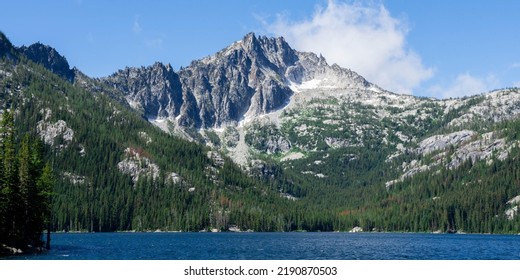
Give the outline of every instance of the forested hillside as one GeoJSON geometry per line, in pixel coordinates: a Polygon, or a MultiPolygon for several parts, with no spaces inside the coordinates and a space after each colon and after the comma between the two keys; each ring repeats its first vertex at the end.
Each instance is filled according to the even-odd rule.
{"type": "Polygon", "coordinates": [[[112,99],[109,91],[90,92],[76,86],[29,60],[21,54],[12,51],[8,56],[4,51],[0,65],[0,88],[3,112],[9,108],[13,111],[16,137],[20,139],[28,135],[42,139],[46,159],[53,164],[56,180],[52,202],[52,230],[60,231],[171,230],[194,231],[215,229],[226,230],[232,225],[257,231],[284,230],[296,207],[294,203],[280,197],[278,190],[280,183],[273,181],[262,182],[245,175],[233,162],[201,145],[171,136],[151,125],[136,112],[112,99]]]}
{"type": "Polygon", "coordinates": [[[41,142],[27,135],[21,139],[16,137],[13,119],[13,115],[8,111],[4,111],[1,116],[0,131],[0,254],[12,247],[16,250],[31,248],[39,248],[44,244],[41,238],[43,230],[48,226],[51,212],[50,206],[53,183],[54,185],[53,172],[51,166],[43,161],[42,157],[41,142]]]}
{"type": "Polygon", "coordinates": [[[236,43],[211,57],[195,62],[178,76],[174,70],[159,63],[150,68],[126,69],[105,79],[91,79],[76,69],[71,70],[56,50],[42,45],[24,48],[14,47],[0,32],[0,107],[3,113],[12,112],[16,147],[23,147],[23,139],[40,139],[43,156],[42,161],[50,163],[55,179],[52,198],[51,229],[55,231],[195,231],[228,230],[281,231],[348,231],[356,227],[366,231],[462,232],[519,233],[520,217],[517,213],[520,202],[519,130],[520,92],[517,88],[499,90],[483,95],[460,99],[439,100],[394,94],[381,89],[349,70],[327,65],[323,57],[294,51],[281,39],[257,38],[250,33],[243,43],[236,43]],[[217,121],[212,115],[208,103],[227,100],[240,101],[236,96],[213,98],[211,94],[227,94],[228,87],[243,98],[252,98],[258,103],[246,111],[244,104],[213,104],[220,115],[217,121]],[[253,89],[243,78],[251,71],[256,72],[250,78],[258,82],[253,89]],[[253,98],[253,94],[266,91],[265,100],[253,98]],[[180,101],[168,107],[160,102],[180,101]],[[232,69],[229,78],[223,69],[232,69]],[[284,101],[270,100],[280,95],[284,101]],[[42,58],[48,52],[53,60],[42,58]],[[190,86],[178,88],[182,81],[190,86]]]}

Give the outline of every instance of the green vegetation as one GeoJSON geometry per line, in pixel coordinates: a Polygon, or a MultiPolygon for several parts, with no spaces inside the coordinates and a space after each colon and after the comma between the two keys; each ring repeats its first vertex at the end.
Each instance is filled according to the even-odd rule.
{"type": "MultiPolygon", "coordinates": [[[[259,231],[347,231],[358,225],[366,231],[419,231],[515,233],[520,232],[520,217],[509,219],[504,213],[510,206],[507,201],[520,194],[519,148],[511,149],[507,160],[498,160],[495,154],[488,163],[468,161],[455,169],[447,169],[441,165],[385,188],[385,183],[403,174],[402,163],[417,160],[433,163],[435,154],[422,156],[406,150],[389,161],[389,156],[396,153],[398,144],[406,144],[402,137],[413,135],[418,139],[455,130],[446,124],[461,116],[471,104],[481,102],[481,97],[469,98],[464,106],[445,115],[440,107],[432,102],[416,110],[417,114],[428,112],[427,118],[415,118],[412,113],[400,121],[391,117],[405,112],[398,106],[389,109],[393,115],[381,118],[375,113],[376,107],[337,100],[314,100],[305,110],[284,112],[285,121],[281,126],[253,124],[245,135],[245,141],[257,150],[261,165],[251,167],[250,176],[228,158],[216,159],[208,155],[208,147],[166,134],[146,121],[139,113],[122,104],[124,97],[118,90],[107,88],[98,81],[74,85],[18,54],[2,37],[0,43],[0,108],[4,112],[0,151],[0,217],[1,243],[16,245],[41,245],[40,236],[49,215],[50,186],[54,185],[52,200],[51,231],[131,231],[163,230],[170,231],[228,230],[230,226],[259,231]],[[302,159],[282,161],[285,149],[304,154],[302,159]],[[34,140],[43,136],[44,144],[34,140]],[[52,168],[43,162],[52,162],[52,168]]],[[[514,120],[491,126],[486,122],[463,124],[482,133],[487,128],[502,132],[509,141],[519,141],[520,121],[514,120]]],[[[227,128],[222,141],[215,132],[207,132],[204,137],[215,146],[235,147],[240,134],[233,128],[227,128]]],[[[195,128],[187,131],[193,138],[203,142],[204,138],[195,128]]]]}
{"type": "Polygon", "coordinates": [[[49,164],[45,164],[42,159],[40,142],[25,134],[20,144],[15,134],[13,115],[7,110],[1,115],[2,121],[0,128],[0,244],[19,249],[25,249],[31,247],[39,247],[43,245],[41,235],[49,220],[50,212],[50,201],[51,193],[54,182],[52,169],[49,164]]]}
{"type": "Polygon", "coordinates": [[[193,231],[215,229],[226,230],[232,225],[257,231],[279,231],[290,229],[290,216],[297,211],[293,202],[279,196],[277,183],[260,181],[247,175],[226,157],[223,163],[218,163],[208,157],[208,147],[168,135],[150,124],[136,112],[115,101],[114,92],[97,87],[95,93],[73,85],[36,64],[21,58],[20,61],[4,60],[0,62],[0,68],[10,74],[0,78],[0,93],[9,98],[3,99],[2,107],[12,106],[16,112],[14,120],[17,136],[48,134],[43,149],[45,159],[54,163],[56,178],[52,209],[52,231],[87,231],[172,230],[193,231]],[[122,172],[118,165],[127,158],[125,149],[130,149],[142,159],[146,158],[158,167],[157,176],[144,171],[135,182],[130,174],[122,172]],[[65,128],[70,129],[69,139],[63,136],[65,128]],[[64,131],[57,128],[57,123],[65,125],[64,131]],[[55,135],[45,129],[52,128],[58,131],[55,135]]]}
{"type": "Polygon", "coordinates": [[[469,161],[456,170],[441,169],[438,174],[426,172],[391,187],[386,196],[368,203],[362,207],[348,209],[345,213],[361,213],[357,215],[351,214],[343,216],[344,223],[353,223],[367,230],[375,229],[383,231],[391,231],[428,232],[432,231],[451,232],[461,231],[468,232],[495,233],[518,233],[520,229],[520,222],[518,218],[508,219],[504,212],[510,207],[506,202],[520,193],[519,160],[520,150],[515,148],[508,159],[502,161],[494,159],[491,164],[481,161],[474,165],[469,161]]]}

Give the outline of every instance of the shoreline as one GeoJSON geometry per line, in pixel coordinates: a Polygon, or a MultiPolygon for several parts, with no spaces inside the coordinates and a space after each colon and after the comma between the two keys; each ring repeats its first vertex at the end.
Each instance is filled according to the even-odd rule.
{"type": "Polygon", "coordinates": [[[392,231],[361,231],[357,232],[345,231],[166,231],[148,230],[142,231],[133,230],[129,231],[109,231],[105,232],[75,231],[66,231],[50,232],[53,234],[94,234],[117,233],[184,233],[333,233],[356,234],[421,234],[444,235],[520,235],[520,233],[485,233],[463,232],[440,232],[434,231],[435,232],[427,231],[429,232],[392,231]]]}
{"type": "Polygon", "coordinates": [[[47,251],[48,250],[44,247],[29,247],[24,250],[23,250],[19,248],[11,247],[4,244],[0,244],[0,258],[5,257],[15,256],[18,255],[31,254],[38,253],[36,254],[42,253],[47,251]]]}

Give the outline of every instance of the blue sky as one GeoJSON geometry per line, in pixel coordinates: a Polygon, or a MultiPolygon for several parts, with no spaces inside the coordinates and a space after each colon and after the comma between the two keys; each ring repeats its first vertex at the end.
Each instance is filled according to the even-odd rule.
{"type": "Polygon", "coordinates": [[[188,65],[191,61],[214,53],[241,38],[250,31],[269,36],[283,36],[296,50],[321,52],[330,64],[335,63],[358,72],[370,81],[395,92],[443,98],[476,94],[498,88],[520,86],[520,17],[516,15],[520,9],[520,1],[510,0],[495,1],[431,0],[418,1],[390,0],[367,1],[317,0],[281,1],[277,0],[181,1],[111,1],[67,0],[34,1],[27,0],[7,1],[1,0],[0,28],[16,46],[31,44],[38,41],[52,46],[68,59],[69,63],[92,77],[106,76],[126,66],[146,66],[158,61],[172,64],[174,68],[188,65]]]}

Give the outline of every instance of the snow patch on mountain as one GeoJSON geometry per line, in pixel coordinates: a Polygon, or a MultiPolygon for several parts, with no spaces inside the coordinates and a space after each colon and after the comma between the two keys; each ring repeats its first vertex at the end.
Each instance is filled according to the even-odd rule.
{"type": "Polygon", "coordinates": [[[307,81],[303,82],[300,84],[298,84],[291,82],[289,87],[295,92],[300,92],[304,90],[323,89],[333,89],[338,88],[338,85],[336,85],[329,83],[327,78],[323,79],[314,79],[307,81]]]}

